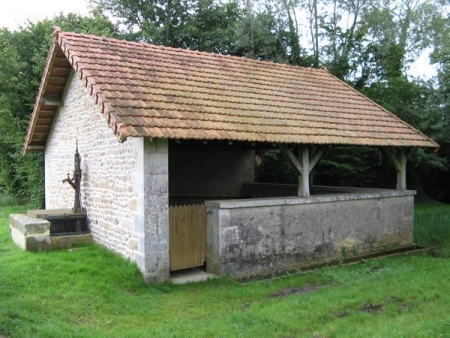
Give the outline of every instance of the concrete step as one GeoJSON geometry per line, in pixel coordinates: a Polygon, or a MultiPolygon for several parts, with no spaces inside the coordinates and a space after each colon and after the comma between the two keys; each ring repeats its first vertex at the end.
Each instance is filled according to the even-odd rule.
{"type": "Polygon", "coordinates": [[[200,268],[192,268],[194,269],[189,269],[173,272],[171,274],[170,281],[174,284],[182,284],[198,282],[205,281],[208,279],[214,278],[218,277],[216,275],[209,273],[200,268]]]}

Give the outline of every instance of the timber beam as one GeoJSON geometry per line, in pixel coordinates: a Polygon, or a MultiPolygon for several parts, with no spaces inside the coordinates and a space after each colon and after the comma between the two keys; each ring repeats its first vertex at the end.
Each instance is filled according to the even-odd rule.
{"type": "Polygon", "coordinates": [[[310,174],[324,153],[327,148],[326,146],[321,146],[317,148],[313,148],[308,145],[299,145],[298,152],[298,158],[286,144],[279,144],[279,147],[294,166],[298,170],[299,174],[298,196],[305,197],[310,196],[310,174]]]}
{"type": "Polygon", "coordinates": [[[45,150],[45,145],[29,145],[31,146],[27,146],[27,150],[30,152],[40,152],[44,150],[45,150]]]}
{"type": "Polygon", "coordinates": [[[407,189],[406,182],[406,165],[407,157],[409,157],[410,151],[406,151],[402,148],[383,148],[391,163],[395,169],[397,173],[397,179],[396,190],[403,191],[407,189]]]}
{"type": "Polygon", "coordinates": [[[58,97],[43,97],[41,98],[41,102],[43,105],[50,106],[62,106],[63,104],[62,100],[58,97]]]}

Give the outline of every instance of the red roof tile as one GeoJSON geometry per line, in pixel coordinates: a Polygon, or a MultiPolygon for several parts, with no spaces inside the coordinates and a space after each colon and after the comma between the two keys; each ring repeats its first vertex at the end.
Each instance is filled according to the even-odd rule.
{"type": "Polygon", "coordinates": [[[40,98],[46,95],[60,95],[62,91],[61,81],[51,82],[58,74],[66,79],[71,66],[77,72],[120,141],[124,141],[128,136],[137,137],[214,140],[230,140],[279,143],[334,144],[386,146],[412,146],[439,147],[436,143],[395,116],[324,70],[305,68],[250,59],[178,49],[81,34],[56,31],[55,44],[50,54],[28,132],[25,148],[44,145],[50,127],[37,130],[36,126],[51,121],[55,111],[41,102],[40,98]]]}

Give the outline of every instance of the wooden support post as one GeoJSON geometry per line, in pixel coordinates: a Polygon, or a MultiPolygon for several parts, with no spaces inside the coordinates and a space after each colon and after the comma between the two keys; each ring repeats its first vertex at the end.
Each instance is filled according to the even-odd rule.
{"type": "Polygon", "coordinates": [[[322,146],[318,148],[310,154],[310,145],[299,145],[299,154],[298,159],[295,155],[287,145],[283,144],[279,144],[279,148],[283,151],[286,156],[292,163],[299,172],[299,179],[298,196],[306,197],[310,195],[310,174],[315,166],[318,162],[325,151],[327,146],[322,146]]]}
{"type": "Polygon", "coordinates": [[[309,178],[310,168],[309,149],[309,145],[299,145],[299,161],[303,169],[299,176],[298,192],[298,196],[305,197],[310,196],[310,189],[309,178]]]}
{"type": "Polygon", "coordinates": [[[406,157],[405,150],[399,147],[397,151],[391,148],[384,148],[387,155],[391,163],[394,167],[397,173],[397,180],[396,189],[401,191],[406,190],[406,157]]]}

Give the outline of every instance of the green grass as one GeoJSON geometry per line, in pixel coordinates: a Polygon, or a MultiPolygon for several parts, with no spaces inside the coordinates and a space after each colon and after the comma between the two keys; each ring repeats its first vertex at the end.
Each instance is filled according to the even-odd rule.
{"type": "MultiPolygon", "coordinates": [[[[178,286],[167,283],[160,285],[145,285],[134,265],[95,245],[82,246],[71,250],[60,250],[49,252],[23,252],[9,239],[8,214],[22,212],[27,208],[0,206],[0,336],[15,337],[237,337],[450,337],[450,259],[430,256],[407,256],[374,260],[349,266],[336,266],[307,273],[300,272],[271,279],[241,283],[228,278],[217,279],[202,283],[178,286]]],[[[450,241],[441,240],[448,232],[447,215],[450,211],[450,206],[418,206],[416,213],[420,235],[416,240],[448,245],[450,241]],[[440,236],[432,237],[434,229],[439,229],[440,236]],[[436,219],[430,216],[440,214],[436,219]]]]}
{"type": "Polygon", "coordinates": [[[416,243],[430,246],[446,246],[450,245],[450,206],[446,204],[436,203],[425,203],[421,204],[417,204],[415,208],[415,225],[414,240],[416,243]]]}

